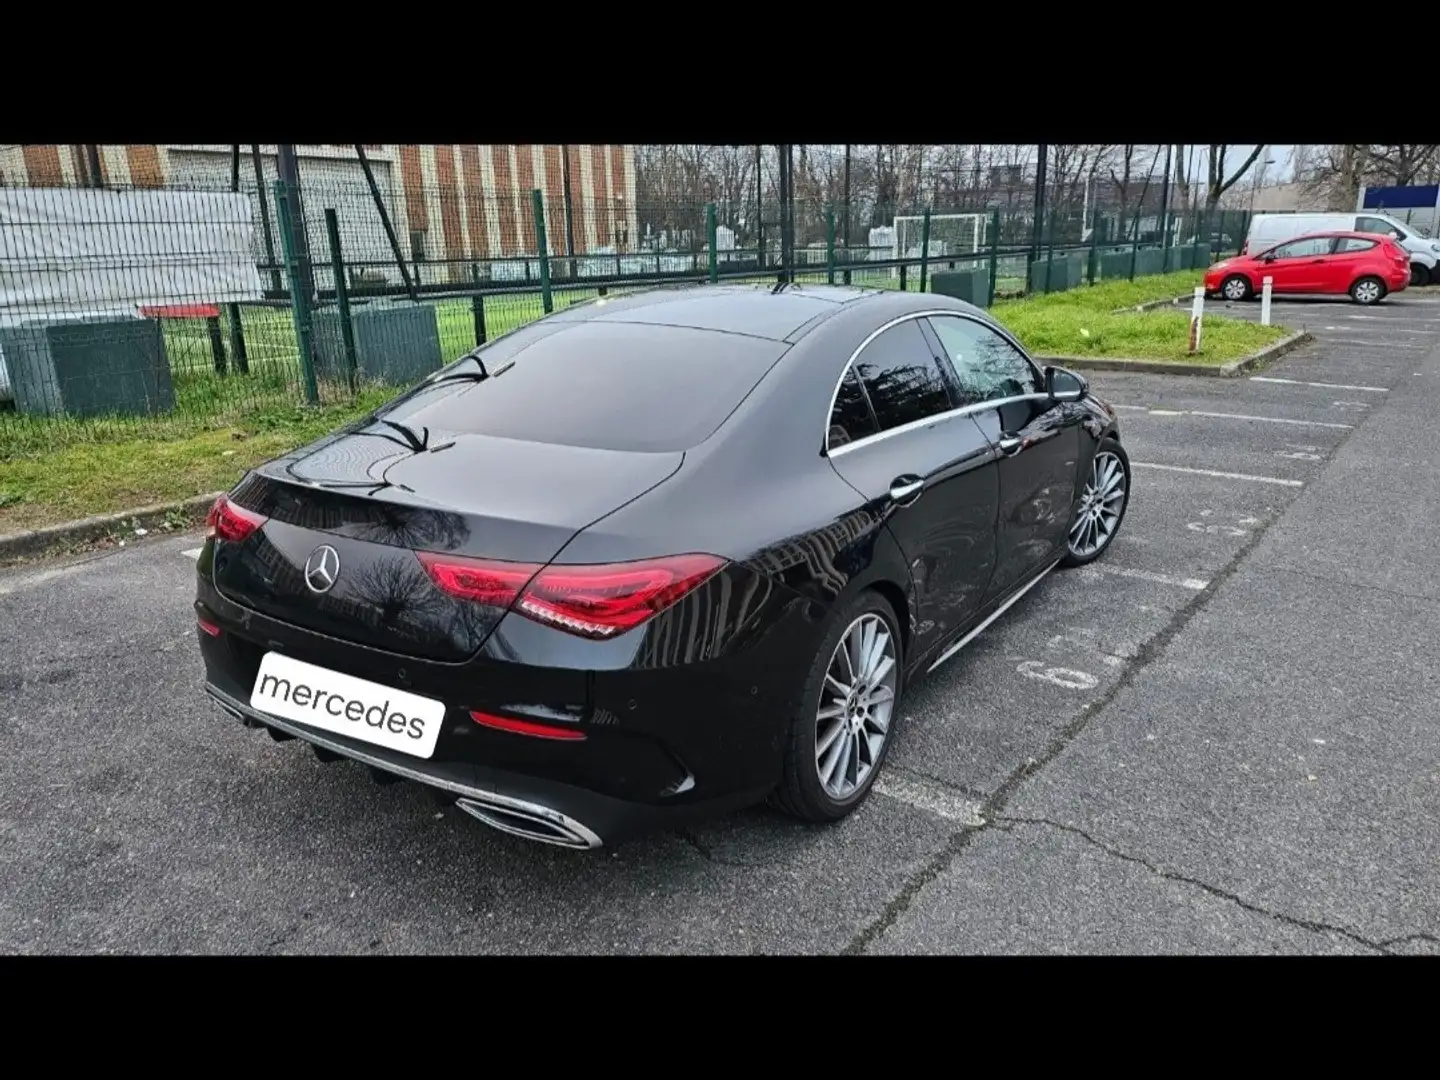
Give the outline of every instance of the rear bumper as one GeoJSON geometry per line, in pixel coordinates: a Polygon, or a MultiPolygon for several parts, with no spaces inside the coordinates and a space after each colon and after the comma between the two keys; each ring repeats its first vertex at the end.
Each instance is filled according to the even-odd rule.
{"type": "Polygon", "coordinates": [[[591,850],[663,828],[672,828],[689,820],[756,803],[765,797],[765,790],[675,807],[627,802],[560,782],[472,765],[427,761],[402,755],[255,710],[233,691],[207,680],[204,690],[224,712],[249,727],[266,727],[283,736],[302,740],[321,750],[428,788],[443,802],[451,803],[493,828],[534,841],[580,850],[591,850]]]}

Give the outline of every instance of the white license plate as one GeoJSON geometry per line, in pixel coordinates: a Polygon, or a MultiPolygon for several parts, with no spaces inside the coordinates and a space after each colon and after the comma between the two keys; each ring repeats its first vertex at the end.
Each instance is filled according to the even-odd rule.
{"type": "Polygon", "coordinates": [[[329,670],[271,652],[262,659],[250,701],[251,707],[261,712],[428,760],[433,754],[446,710],[444,703],[329,670]]]}

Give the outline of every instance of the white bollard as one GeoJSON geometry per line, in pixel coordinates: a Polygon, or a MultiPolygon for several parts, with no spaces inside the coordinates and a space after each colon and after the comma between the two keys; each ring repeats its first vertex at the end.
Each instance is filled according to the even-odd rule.
{"type": "Polygon", "coordinates": [[[1190,320],[1189,346],[1188,350],[1191,355],[1198,352],[1200,347],[1205,295],[1204,287],[1195,287],[1190,320]]]}
{"type": "Polygon", "coordinates": [[[1262,279],[1262,296],[1260,324],[1268,327],[1271,323],[1271,305],[1273,277],[1267,276],[1262,279]]]}

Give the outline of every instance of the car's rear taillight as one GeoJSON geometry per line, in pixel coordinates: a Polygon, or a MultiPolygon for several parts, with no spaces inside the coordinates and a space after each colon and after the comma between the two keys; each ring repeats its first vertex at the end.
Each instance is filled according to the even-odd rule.
{"type": "Polygon", "coordinates": [[[207,516],[207,538],[240,543],[267,522],[266,517],[236,504],[222,495],[212,506],[207,516]]]}
{"type": "Polygon", "coordinates": [[[511,608],[529,619],[583,637],[605,639],[635,628],[667,609],[710,578],[725,565],[725,560],[710,555],[691,554],[626,563],[597,565],[537,565],[458,557],[431,553],[418,553],[420,561],[438,588],[455,597],[495,607],[511,608]]]}

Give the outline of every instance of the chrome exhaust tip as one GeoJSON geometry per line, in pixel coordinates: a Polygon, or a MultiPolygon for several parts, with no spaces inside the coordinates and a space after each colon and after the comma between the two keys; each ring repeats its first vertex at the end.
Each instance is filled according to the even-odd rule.
{"type": "Polygon", "coordinates": [[[578,822],[550,808],[488,793],[485,797],[466,796],[457,799],[455,805],[474,818],[496,830],[537,842],[579,850],[592,850],[603,846],[600,837],[578,822]]]}

